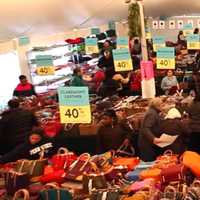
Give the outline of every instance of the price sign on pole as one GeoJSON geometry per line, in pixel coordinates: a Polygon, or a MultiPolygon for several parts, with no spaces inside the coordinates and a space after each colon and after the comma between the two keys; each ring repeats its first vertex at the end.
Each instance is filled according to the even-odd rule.
{"type": "Polygon", "coordinates": [[[187,38],[187,49],[191,49],[196,50],[200,49],[200,38],[199,34],[191,34],[193,35],[188,35],[187,38]]]}
{"type": "Polygon", "coordinates": [[[183,27],[183,32],[184,36],[187,36],[193,34],[193,28],[192,24],[185,24],[183,27]]]}
{"type": "Polygon", "coordinates": [[[126,37],[118,37],[117,40],[117,47],[118,49],[127,48],[129,47],[128,42],[128,38],[126,37]]]}
{"type": "Polygon", "coordinates": [[[175,69],[175,51],[173,47],[162,47],[164,48],[159,48],[157,52],[157,69],[175,69]]]}
{"type": "Polygon", "coordinates": [[[96,28],[91,28],[91,34],[94,35],[100,34],[100,28],[94,27],[96,28]]]}
{"type": "Polygon", "coordinates": [[[49,75],[54,75],[55,73],[55,67],[53,65],[53,59],[51,55],[37,55],[36,58],[36,63],[37,67],[36,71],[38,75],[44,76],[49,75]]]}
{"type": "Polygon", "coordinates": [[[86,38],[85,41],[85,46],[86,54],[89,54],[98,53],[99,51],[97,43],[97,38],[86,38]]]}
{"type": "Polygon", "coordinates": [[[114,62],[115,70],[116,72],[121,71],[129,71],[133,70],[132,60],[128,49],[115,49],[114,51],[113,49],[113,54],[114,62]]]}
{"type": "Polygon", "coordinates": [[[90,123],[91,121],[91,111],[89,101],[89,95],[88,88],[86,87],[61,87],[58,89],[60,113],[61,123],[90,123]]]}
{"type": "Polygon", "coordinates": [[[157,37],[153,37],[153,48],[156,53],[158,49],[164,47],[165,47],[165,37],[163,36],[155,36],[157,37]]]}

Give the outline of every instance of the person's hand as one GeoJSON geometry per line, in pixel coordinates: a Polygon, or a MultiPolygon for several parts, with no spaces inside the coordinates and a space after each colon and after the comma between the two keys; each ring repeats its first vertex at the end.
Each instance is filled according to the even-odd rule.
{"type": "Polygon", "coordinates": [[[155,145],[163,142],[160,138],[154,138],[153,143],[154,145],[155,143],[155,145]]]}

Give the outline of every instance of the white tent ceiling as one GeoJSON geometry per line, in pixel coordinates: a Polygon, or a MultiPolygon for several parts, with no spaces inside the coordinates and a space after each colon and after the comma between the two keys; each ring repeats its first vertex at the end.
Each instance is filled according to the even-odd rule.
{"type": "MultiPolygon", "coordinates": [[[[5,40],[23,35],[37,35],[52,34],[65,31],[70,30],[76,27],[82,28],[85,27],[89,27],[102,24],[106,24],[111,19],[116,21],[127,18],[127,9],[128,5],[124,3],[124,0],[0,0],[0,41],[5,40]]],[[[198,13],[200,10],[200,0],[181,0],[177,1],[173,0],[144,0],[145,10],[145,14],[149,16],[167,16],[198,13]]]]}

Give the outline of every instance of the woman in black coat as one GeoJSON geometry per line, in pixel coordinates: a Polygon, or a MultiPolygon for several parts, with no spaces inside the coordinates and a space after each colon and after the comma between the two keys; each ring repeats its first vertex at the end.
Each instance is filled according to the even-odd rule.
{"type": "Polygon", "coordinates": [[[169,110],[166,116],[164,121],[162,121],[161,126],[161,132],[172,136],[178,136],[176,140],[170,145],[168,146],[163,149],[163,152],[167,150],[172,150],[173,153],[178,154],[182,154],[186,149],[187,141],[189,132],[187,126],[181,120],[181,115],[179,111],[175,108],[173,108],[169,110]]]}
{"type": "Polygon", "coordinates": [[[161,134],[160,129],[160,124],[161,120],[159,114],[161,110],[162,104],[163,103],[161,99],[159,97],[155,97],[150,103],[149,108],[144,117],[140,131],[139,135],[138,144],[139,149],[140,153],[140,158],[144,161],[154,161],[159,154],[160,154],[161,150],[156,144],[160,143],[161,142],[160,138],[159,138],[161,134]]]}

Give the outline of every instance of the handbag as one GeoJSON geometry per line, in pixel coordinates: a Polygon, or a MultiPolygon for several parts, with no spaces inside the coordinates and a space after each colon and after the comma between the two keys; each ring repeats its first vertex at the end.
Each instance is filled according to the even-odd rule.
{"type": "Polygon", "coordinates": [[[6,173],[4,179],[5,177],[5,187],[7,191],[7,193],[12,195],[13,194],[18,190],[24,188],[25,188],[29,185],[29,181],[30,182],[28,177],[26,173],[20,173],[12,171],[10,171],[6,173]]]}
{"type": "Polygon", "coordinates": [[[119,200],[120,198],[120,193],[119,188],[109,188],[107,189],[93,190],[91,195],[90,200],[119,200]]]}
{"type": "Polygon", "coordinates": [[[56,120],[50,119],[52,120],[48,120],[44,119],[42,122],[42,127],[45,133],[45,135],[51,138],[52,138],[59,134],[61,130],[62,127],[60,122],[56,120]]]}
{"type": "Polygon", "coordinates": [[[72,200],[73,198],[72,199],[72,194],[67,190],[59,188],[57,185],[53,184],[47,184],[45,187],[45,189],[41,191],[40,196],[40,200],[72,200]]]}
{"type": "Polygon", "coordinates": [[[160,179],[161,169],[155,168],[152,168],[145,170],[140,173],[140,179],[145,180],[143,179],[151,178],[157,181],[161,180],[160,179]]]}
{"type": "Polygon", "coordinates": [[[130,158],[119,157],[115,157],[114,159],[113,157],[113,165],[116,166],[123,166],[127,167],[129,171],[131,171],[138,165],[140,161],[139,158],[135,157],[134,159],[134,157],[130,158]]]}
{"type": "Polygon", "coordinates": [[[67,169],[77,158],[77,157],[73,152],[69,152],[66,148],[60,148],[57,153],[57,154],[53,156],[51,160],[52,164],[52,165],[55,171],[56,170],[67,169]]]}
{"type": "Polygon", "coordinates": [[[30,198],[29,191],[25,189],[21,189],[16,192],[15,193],[13,199],[14,200],[20,200],[18,199],[23,200],[30,200],[30,198]]]}
{"type": "Polygon", "coordinates": [[[186,181],[186,177],[188,173],[189,175],[189,169],[182,164],[176,164],[178,165],[174,165],[167,168],[162,169],[161,172],[161,180],[162,184],[164,184],[175,181],[186,181]]]}
{"type": "MultiPolygon", "coordinates": [[[[96,165],[94,166],[90,160],[90,155],[87,153],[83,153],[85,154],[80,155],[76,161],[72,163],[68,169],[65,174],[65,178],[69,180],[73,180],[82,181],[82,177],[84,172],[87,172],[85,173],[92,171],[93,169],[96,165]]],[[[97,170],[95,169],[94,169],[95,171],[97,170]]]]}
{"type": "Polygon", "coordinates": [[[45,166],[46,166],[48,162],[47,159],[43,159],[44,151],[43,151],[39,159],[37,160],[18,160],[14,169],[17,172],[23,173],[27,173],[31,178],[33,177],[37,177],[43,175],[45,166]]]}
{"type": "Polygon", "coordinates": [[[200,177],[200,164],[199,166],[200,159],[200,155],[198,153],[189,151],[187,151],[183,154],[182,159],[182,161],[184,165],[190,169],[194,174],[195,176],[200,177]]]}
{"type": "Polygon", "coordinates": [[[83,178],[83,182],[82,180],[83,186],[83,190],[88,193],[88,192],[90,193],[92,189],[105,189],[107,188],[107,184],[106,179],[103,173],[90,174],[84,173],[83,178]]]}
{"type": "Polygon", "coordinates": [[[171,165],[177,164],[178,162],[178,155],[172,154],[174,153],[170,150],[166,150],[168,151],[165,151],[163,155],[158,157],[156,160],[154,167],[162,169],[163,168],[165,168],[171,165]]]}

